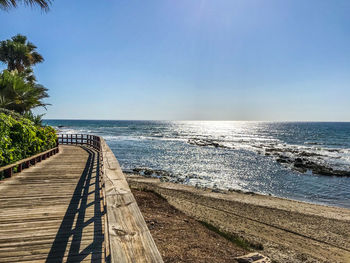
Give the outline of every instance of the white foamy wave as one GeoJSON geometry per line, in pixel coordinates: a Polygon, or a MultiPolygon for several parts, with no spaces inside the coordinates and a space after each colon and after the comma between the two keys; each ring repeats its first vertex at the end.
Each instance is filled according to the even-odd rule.
{"type": "Polygon", "coordinates": [[[186,141],[186,139],[176,138],[157,137],[149,136],[127,136],[123,135],[115,136],[111,135],[107,135],[102,137],[107,141],[143,141],[147,140],[166,141],[186,141]]]}
{"type": "Polygon", "coordinates": [[[63,128],[55,128],[57,129],[59,134],[88,134],[92,133],[92,131],[87,129],[76,129],[65,127],[61,127],[63,128]]]}

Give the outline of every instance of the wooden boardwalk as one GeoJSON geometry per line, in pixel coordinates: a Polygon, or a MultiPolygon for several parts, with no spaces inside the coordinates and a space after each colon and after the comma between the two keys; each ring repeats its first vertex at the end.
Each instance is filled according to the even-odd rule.
{"type": "Polygon", "coordinates": [[[105,262],[105,249],[104,230],[105,221],[103,201],[99,174],[98,153],[90,148],[82,146],[67,146],[61,145],[59,153],[54,156],[23,171],[13,177],[0,182],[0,262],[105,262]]]}

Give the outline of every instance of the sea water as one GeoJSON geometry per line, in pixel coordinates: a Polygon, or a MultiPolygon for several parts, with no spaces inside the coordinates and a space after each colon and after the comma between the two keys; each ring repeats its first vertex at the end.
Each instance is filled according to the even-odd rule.
{"type": "Polygon", "coordinates": [[[116,156],[123,170],[128,171],[154,171],[151,176],[159,177],[165,174],[173,181],[195,186],[223,189],[234,189],[253,192],[321,204],[350,208],[350,177],[329,176],[321,175],[309,170],[305,171],[298,171],[292,163],[281,163],[276,160],[282,157],[292,161],[300,158],[337,171],[350,172],[350,123],[292,122],[183,121],[118,121],[96,120],[45,120],[46,124],[56,127],[61,133],[70,134],[79,133],[100,135],[104,138],[116,156]]]}

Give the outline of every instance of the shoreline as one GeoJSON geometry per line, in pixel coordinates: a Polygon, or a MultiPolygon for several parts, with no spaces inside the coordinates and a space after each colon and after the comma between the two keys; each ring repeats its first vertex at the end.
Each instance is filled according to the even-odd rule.
{"type": "Polygon", "coordinates": [[[243,238],[252,243],[263,244],[263,254],[278,262],[350,262],[350,209],[314,204],[282,198],[252,193],[241,193],[232,191],[218,192],[208,189],[200,189],[186,185],[163,182],[157,179],[128,174],[127,179],[132,188],[154,191],[166,199],[172,205],[186,214],[200,220],[211,224],[223,231],[243,238]]]}
{"type": "Polygon", "coordinates": [[[329,204],[325,202],[310,201],[310,200],[299,198],[301,199],[295,199],[287,197],[278,196],[271,193],[266,194],[258,192],[248,191],[233,188],[227,189],[216,188],[198,185],[194,185],[183,183],[182,178],[180,178],[173,180],[169,180],[168,176],[165,176],[161,173],[169,173],[162,170],[153,170],[146,168],[137,168],[136,170],[147,170],[151,171],[156,172],[157,176],[153,175],[139,173],[129,169],[123,170],[123,173],[128,176],[138,176],[143,178],[156,179],[160,180],[162,182],[175,184],[179,184],[191,187],[198,189],[211,191],[219,193],[233,193],[250,194],[276,198],[289,201],[293,201],[313,205],[323,206],[333,208],[337,208],[350,209],[350,204],[348,207],[344,205],[329,204]],[[161,175],[158,175],[160,171],[161,175]]]}

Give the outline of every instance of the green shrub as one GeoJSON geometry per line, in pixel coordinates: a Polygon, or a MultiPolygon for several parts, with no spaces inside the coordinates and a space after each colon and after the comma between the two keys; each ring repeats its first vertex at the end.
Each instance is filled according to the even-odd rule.
{"type": "Polygon", "coordinates": [[[55,147],[57,140],[57,136],[55,131],[52,127],[48,126],[45,127],[37,126],[31,121],[27,119],[14,116],[0,112],[0,167],[7,165],[55,147]]]}

